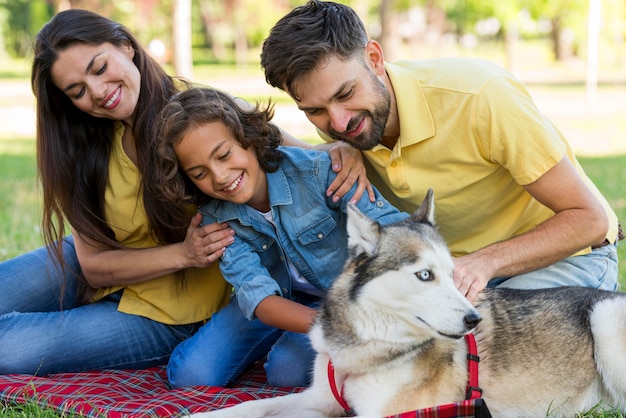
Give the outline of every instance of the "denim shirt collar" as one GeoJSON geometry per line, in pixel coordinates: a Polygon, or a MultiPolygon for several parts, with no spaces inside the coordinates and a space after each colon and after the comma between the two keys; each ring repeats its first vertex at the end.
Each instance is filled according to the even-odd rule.
{"type": "MultiPolygon", "coordinates": [[[[255,211],[249,206],[226,201],[219,201],[215,199],[206,205],[209,213],[213,213],[219,223],[223,223],[234,220],[238,220],[244,225],[252,225],[251,215],[255,211]]],[[[282,205],[289,205],[293,203],[292,195],[287,178],[282,167],[279,167],[277,171],[272,173],[266,173],[269,195],[270,207],[282,205]]]]}

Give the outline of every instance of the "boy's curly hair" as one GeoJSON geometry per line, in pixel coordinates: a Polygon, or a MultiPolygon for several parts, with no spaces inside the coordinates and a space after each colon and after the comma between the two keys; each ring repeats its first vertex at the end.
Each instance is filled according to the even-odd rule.
{"type": "Polygon", "coordinates": [[[210,88],[193,87],[174,95],[163,109],[159,118],[154,175],[152,182],[155,186],[154,192],[163,204],[163,209],[170,212],[169,216],[175,219],[180,217],[189,220],[188,205],[203,205],[213,199],[198,189],[192,181],[180,169],[175,151],[175,147],[189,130],[208,123],[221,122],[231,131],[234,137],[244,149],[253,147],[261,167],[266,172],[276,171],[283,156],[278,147],[282,142],[282,134],[279,128],[270,122],[273,117],[273,103],[262,108],[258,103],[252,107],[247,103],[231,96],[218,90],[210,88]]]}

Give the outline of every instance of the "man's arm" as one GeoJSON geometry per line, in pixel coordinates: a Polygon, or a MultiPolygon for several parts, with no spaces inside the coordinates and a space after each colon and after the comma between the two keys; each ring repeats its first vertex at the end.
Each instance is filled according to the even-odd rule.
{"type": "Polygon", "coordinates": [[[533,183],[523,186],[535,199],[553,211],[555,215],[524,234],[501,242],[495,243],[455,260],[454,280],[458,288],[471,302],[486,286],[488,281],[495,277],[508,277],[539,269],[564,259],[581,250],[604,240],[609,226],[609,220],[602,206],[585,183],[569,160],[565,157],[533,183]]]}

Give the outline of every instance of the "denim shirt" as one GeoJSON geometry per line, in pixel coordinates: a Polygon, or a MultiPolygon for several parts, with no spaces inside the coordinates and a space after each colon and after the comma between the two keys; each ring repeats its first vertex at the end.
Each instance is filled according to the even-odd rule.
{"type": "MultiPolygon", "coordinates": [[[[316,288],[325,291],[342,271],[348,255],[347,245],[346,206],[356,190],[356,183],[343,198],[336,202],[326,196],[326,190],[336,176],[331,167],[329,153],[292,147],[280,147],[283,157],[278,170],[272,173],[266,173],[270,206],[276,228],[257,211],[249,206],[216,199],[198,209],[203,215],[203,226],[214,222],[227,223],[236,232],[234,242],[228,246],[220,261],[220,267],[225,279],[233,285],[240,308],[246,317],[251,320],[259,303],[268,296],[275,295],[293,299],[287,256],[298,271],[316,288]]],[[[361,212],[382,225],[406,219],[409,215],[396,209],[375,190],[376,200],[373,204],[365,192],[356,205],[361,212]]]]}

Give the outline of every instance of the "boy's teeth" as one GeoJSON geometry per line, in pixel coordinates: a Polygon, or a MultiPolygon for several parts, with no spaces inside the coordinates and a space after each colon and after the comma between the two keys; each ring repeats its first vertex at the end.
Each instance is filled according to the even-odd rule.
{"type": "Polygon", "coordinates": [[[226,191],[231,191],[235,189],[237,187],[241,180],[241,177],[239,177],[236,181],[231,184],[231,185],[224,189],[226,191]]]}

